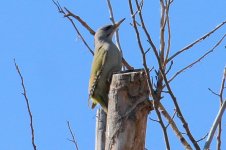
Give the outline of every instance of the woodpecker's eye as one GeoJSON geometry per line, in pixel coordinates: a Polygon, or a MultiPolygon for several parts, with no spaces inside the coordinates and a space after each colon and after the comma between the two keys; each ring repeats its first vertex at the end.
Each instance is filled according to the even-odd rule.
{"type": "Polygon", "coordinates": [[[112,26],[113,25],[109,25],[103,28],[104,32],[105,31],[109,30],[112,26]]]}

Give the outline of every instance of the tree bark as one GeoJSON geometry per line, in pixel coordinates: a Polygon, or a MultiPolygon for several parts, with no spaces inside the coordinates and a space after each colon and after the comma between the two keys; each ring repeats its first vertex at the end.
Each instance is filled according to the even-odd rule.
{"type": "Polygon", "coordinates": [[[109,98],[107,120],[107,124],[106,139],[105,150],[145,150],[145,139],[146,133],[147,117],[149,112],[151,108],[150,103],[148,99],[149,95],[148,87],[145,73],[142,69],[137,71],[129,72],[122,72],[118,74],[113,75],[109,93],[109,98]]]}

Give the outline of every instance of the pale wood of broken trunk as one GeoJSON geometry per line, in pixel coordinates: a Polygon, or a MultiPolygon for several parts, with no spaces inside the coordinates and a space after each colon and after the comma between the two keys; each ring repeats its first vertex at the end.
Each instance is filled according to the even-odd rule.
{"type": "Polygon", "coordinates": [[[145,150],[145,137],[146,133],[147,117],[150,109],[150,105],[148,99],[148,95],[149,95],[147,82],[145,74],[143,70],[138,71],[130,72],[115,74],[113,75],[109,93],[109,102],[108,107],[106,137],[105,150],[145,150]]]}

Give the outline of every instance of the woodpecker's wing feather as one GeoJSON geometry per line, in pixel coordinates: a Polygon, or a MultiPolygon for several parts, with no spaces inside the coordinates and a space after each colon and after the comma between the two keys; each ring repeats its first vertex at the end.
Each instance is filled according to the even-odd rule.
{"type": "Polygon", "coordinates": [[[89,96],[90,98],[93,94],[96,86],[103,70],[107,55],[107,50],[105,50],[103,46],[100,46],[95,52],[93,61],[92,66],[91,74],[89,84],[89,96]]]}

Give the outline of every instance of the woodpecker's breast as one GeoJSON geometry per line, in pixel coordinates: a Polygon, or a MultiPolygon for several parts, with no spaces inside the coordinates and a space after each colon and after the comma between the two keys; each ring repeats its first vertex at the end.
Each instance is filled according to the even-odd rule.
{"type": "Polygon", "coordinates": [[[107,58],[106,63],[108,64],[105,64],[110,66],[109,71],[113,70],[114,71],[110,73],[116,72],[121,70],[122,64],[122,57],[121,53],[118,49],[116,45],[112,42],[111,44],[106,44],[107,48],[106,46],[107,54],[107,58]]]}

